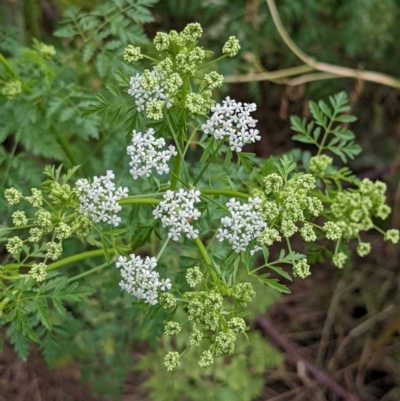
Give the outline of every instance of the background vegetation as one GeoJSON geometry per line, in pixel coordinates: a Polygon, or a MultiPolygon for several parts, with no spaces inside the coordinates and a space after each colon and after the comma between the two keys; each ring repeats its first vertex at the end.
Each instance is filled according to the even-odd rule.
{"type": "MultiPolygon", "coordinates": [[[[200,22],[205,30],[203,45],[218,51],[229,35],[237,35],[242,45],[241,55],[222,64],[220,72],[226,76],[282,70],[303,64],[282,42],[265,1],[213,0],[134,0],[100,1],[69,0],[47,1],[22,0],[1,2],[0,59],[0,84],[2,88],[16,76],[23,78],[24,95],[11,100],[3,92],[0,101],[0,190],[13,186],[25,192],[40,183],[43,167],[47,164],[82,165],[81,175],[96,175],[106,168],[122,171],[124,162],[114,150],[115,144],[125,143],[126,128],[122,117],[127,108],[118,94],[116,71],[126,68],[122,61],[123,50],[129,44],[145,46],[158,30],[182,29],[188,22],[200,22]],[[86,115],[97,93],[102,93],[105,110],[115,118],[111,125],[96,115],[86,115]],[[39,41],[54,46],[57,54],[50,59],[41,49],[39,41]]],[[[272,385],[278,395],[303,386],[305,393],[292,393],[300,400],[307,400],[308,377],[265,375],[266,370],[280,365],[284,358],[255,331],[251,349],[241,349],[241,359],[224,362],[207,375],[202,375],[194,368],[176,372],[177,379],[171,380],[157,363],[160,358],[152,351],[162,330],[161,322],[124,306],[119,300],[119,289],[114,286],[118,273],[113,268],[91,280],[91,285],[98,288],[95,299],[70,307],[66,329],[53,328],[57,338],[50,335],[43,347],[45,361],[54,369],[79,360],[82,377],[98,395],[119,399],[130,373],[141,374],[153,400],[206,399],[225,400],[252,400],[272,385]]],[[[397,309],[399,304],[397,249],[391,248],[373,255],[365,265],[354,264],[351,271],[337,272],[320,265],[308,284],[299,283],[292,290],[298,296],[275,306],[269,314],[281,331],[298,334],[291,337],[320,368],[331,373],[357,362],[359,369],[353,380],[338,375],[336,380],[362,397],[363,388],[378,380],[376,393],[365,390],[370,400],[395,399],[400,383],[396,368],[399,364],[397,309]],[[342,363],[334,348],[360,324],[370,322],[377,315],[382,318],[357,335],[364,335],[358,352],[350,355],[347,362],[342,363]],[[380,360],[369,367],[360,364],[362,359],[374,354],[370,345],[374,341],[380,352],[380,360]],[[321,317],[312,315],[313,308],[318,308],[321,317]],[[351,388],[356,379],[360,380],[359,387],[351,388]],[[297,317],[290,312],[291,307],[297,309],[297,317]],[[390,305],[391,312],[380,316],[390,305]]],[[[316,80],[311,76],[309,82],[291,85],[290,77],[225,85],[219,96],[230,95],[238,100],[257,102],[259,123],[263,138],[260,146],[247,148],[263,158],[292,149],[289,116],[295,114],[308,117],[307,105],[310,99],[317,100],[342,90],[349,94],[353,112],[359,119],[352,127],[363,150],[352,166],[359,175],[383,179],[389,183],[390,202],[394,211],[391,225],[400,228],[399,185],[400,98],[398,89],[358,79],[347,78],[316,80]]],[[[320,61],[359,70],[372,70],[398,77],[400,26],[400,9],[394,0],[308,1],[281,0],[276,4],[283,23],[294,42],[310,56],[320,61]]],[[[264,314],[277,299],[274,293],[265,293],[257,301],[258,308],[253,312],[264,314]]],[[[71,274],[77,274],[95,266],[93,260],[71,268],[71,274]]],[[[0,225],[9,221],[9,208],[0,203],[0,225]]],[[[335,392],[323,387],[317,397],[334,400],[335,392]]],[[[83,250],[79,242],[71,242],[66,252],[72,255],[83,250]]],[[[0,242],[1,259],[6,254],[0,242]]],[[[11,389],[11,381],[2,385],[11,389]]]]}

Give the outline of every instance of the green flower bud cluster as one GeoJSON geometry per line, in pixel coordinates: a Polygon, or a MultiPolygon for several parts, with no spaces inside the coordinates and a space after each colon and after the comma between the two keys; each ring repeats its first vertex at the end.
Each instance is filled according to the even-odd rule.
{"type": "Polygon", "coordinates": [[[234,284],[232,287],[228,289],[228,294],[238,305],[242,307],[246,307],[248,302],[249,302],[256,296],[256,292],[255,292],[251,283],[245,282],[241,282],[234,284]]]}
{"type": "MultiPolygon", "coordinates": [[[[247,329],[245,320],[241,317],[235,315],[236,307],[230,311],[224,309],[224,299],[229,297],[239,308],[244,307],[255,296],[255,292],[251,284],[246,282],[240,282],[228,287],[217,287],[200,291],[190,291],[183,293],[181,301],[191,328],[189,335],[189,345],[197,347],[201,346],[206,339],[209,343],[208,349],[203,352],[199,360],[199,365],[205,368],[211,366],[214,362],[214,358],[225,354],[230,355],[234,352],[237,335],[244,333],[247,329]]],[[[186,280],[192,288],[203,281],[203,275],[198,266],[187,269],[186,280]]],[[[164,309],[175,307],[177,299],[170,293],[160,294],[159,302],[164,309]]],[[[179,353],[168,353],[164,359],[164,363],[168,370],[172,370],[179,365],[179,353]]],[[[171,336],[180,333],[181,325],[176,322],[170,321],[165,324],[164,333],[171,336]]]]}
{"type": "Polygon", "coordinates": [[[228,321],[228,327],[236,334],[244,333],[246,330],[246,323],[244,319],[243,318],[235,317],[228,321]]]}
{"type": "Polygon", "coordinates": [[[215,355],[217,356],[221,356],[225,354],[229,355],[233,355],[235,347],[236,337],[235,333],[231,330],[227,330],[226,332],[220,331],[215,337],[215,355]]]}
{"type": "Polygon", "coordinates": [[[220,74],[215,71],[212,71],[204,76],[204,81],[205,83],[211,91],[212,90],[218,88],[219,88],[223,85],[224,79],[224,77],[220,74]]]}
{"type": "Polygon", "coordinates": [[[166,323],[164,329],[165,334],[172,336],[177,335],[181,330],[181,325],[177,322],[170,321],[166,323]]]}
{"type": "Polygon", "coordinates": [[[393,244],[397,244],[399,241],[399,230],[395,229],[389,229],[385,234],[384,239],[385,241],[389,241],[393,243],[393,244]]]}
{"type": "Polygon", "coordinates": [[[309,223],[304,223],[303,227],[300,230],[300,234],[303,239],[307,242],[312,242],[316,241],[317,237],[314,230],[312,225],[309,223]]]}
{"type": "Polygon", "coordinates": [[[386,185],[378,181],[374,183],[368,179],[364,179],[356,190],[352,189],[345,191],[337,192],[334,198],[330,208],[337,224],[341,229],[345,240],[358,237],[360,231],[365,231],[373,228],[372,217],[378,217],[382,219],[386,219],[390,213],[390,209],[385,203],[385,197],[386,185]]]}
{"type": "Polygon", "coordinates": [[[54,233],[55,231],[55,237],[61,241],[68,238],[72,236],[72,228],[65,223],[64,222],[60,222],[55,228],[54,233]]]}
{"type": "Polygon", "coordinates": [[[22,91],[22,84],[20,80],[12,80],[14,81],[7,82],[3,87],[1,90],[1,94],[7,98],[7,99],[11,100],[17,97],[22,91]]]}
{"type": "Polygon", "coordinates": [[[37,282],[41,282],[45,280],[47,273],[47,267],[45,263],[41,262],[42,263],[35,263],[33,264],[31,269],[30,269],[29,273],[37,282]]]}
{"type": "Polygon", "coordinates": [[[46,256],[51,259],[53,260],[57,260],[62,254],[63,250],[62,243],[57,243],[53,241],[46,243],[46,256]]]}
{"type": "Polygon", "coordinates": [[[126,62],[131,63],[135,62],[141,59],[143,59],[143,54],[142,56],[140,47],[135,47],[131,45],[128,45],[126,49],[124,51],[123,57],[126,62]]]}
{"type": "MultiPolygon", "coordinates": [[[[157,51],[161,53],[162,59],[158,61],[152,71],[145,70],[143,74],[131,78],[128,93],[136,98],[135,102],[138,112],[145,111],[147,118],[154,120],[162,120],[164,110],[175,106],[179,107],[183,105],[192,115],[207,115],[215,102],[212,98],[212,90],[221,87],[223,82],[223,76],[214,71],[205,74],[197,92],[192,92],[190,78],[201,79],[195,75],[204,67],[206,52],[202,47],[196,45],[203,31],[199,23],[189,23],[180,34],[173,30],[168,33],[158,32],[154,38],[153,43],[157,51]]],[[[231,57],[235,56],[241,47],[235,37],[230,37],[223,47],[223,55],[231,57]]],[[[125,50],[124,59],[129,62],[136,61],[144,57],[141,53],[140,48],[129,46],[125,50]]]]}
{"type": "Polygon", "coordinates": [[[57,181],[50,184],[49,200],[50,199],[54,205],[62,205],[65,207],[76,207],[79,205],[76,201],[76,195],[78,195],[75,189],[73,189],[67,184],[60,185],[57,181]]]}
{"type": "Polygon", "coordinates": [[[236,56],[241,48],[241,47],[238,40],[233,36],[230,36],[228,40],[225,43],[223,47],[222,52],[223,54],[229,57],[233,57],[236,56]]]}
{"type": "Polygon", "coordinates": [[[43,235],[48,233],[52,231],[53,226],[52,219],[52,214],[46,210],[44,209],[38,209],[35,214],[34,224],[42,231],[43,235]]]}
{"type": "Polygon", "coordinates": [[[308,264],[306,259],[301,259],[301,260],[294,263],[293,268],[293,274],[296,278],[297,277],[304,279],[310,275],[311,275],[310,271],[310,267],[308,264]]]}
{"type": "Polygon", "coordinates": [[[38,49],[40,54],[45,58],[49,58],[54,56],[56,53],[55,47],[51,45],[47,45],[43,43],[39,43],[38,49]]]}
{"type": "Polygon", "coordinates": [[[176,305],[176,299],[173,294],[172,294],[169,292],[165,292],[159,295],[159,303],[163,309],[170,309],[175,307],[176,305]]]}
{"type": "Polygon", "coordinates": [[[22,197],[23,197],[21,192],[13,188],[7,188],[4,193],[6,201],[11,205],[14,205],[19,203],[22,197]]]}
{"type": "Polygon", "coordinates": [[[163,118],[163,112],[164,102],[163,102],[159,100],[157,101],[152,101],[147,104],[146,109],[146,116],[150,119],[155,120],[159,120],[163,118]]]}
{"type": "Polygon", "coordinates": [[[17,211],[12,214],[12,220],[14,225],[18,228],[28,225],[28,219],[24,211],[17,211]]]}
{"type": "MultiPolygon", "coordinates": [[[[92,227],[91,221],[79,213],[79,194],[66,183],[66,179],[64,176],[62,185],[56,181],[56,177],[50,174],[51,168],[46,168],[45,172],[52,176],[53,180],[44,182],[42,190],[35,188],[31,188],[32,195],[24,197],[17,189],[10,188],[5,191],[5,198],[11,206],[19,203],[21,199],[26,201],[34,208],[33,217],[28,218],[24,211],[20,210],[13,212],[11,216],[15,227],[22,230],[28,228],[27,234],[13,237],[9,239],[6,245],[6,249],[19,263],[21,250],[26,253],[25,260],[29,260],[32,254],[28,243],[39,244],[39,249],[35,244],[34,249],[35,258],[37,258],[37,249],[44,252],[43,262],[33,264],[29,274],[38,282],[45,280],[46,274],[46,263],[48,259],[56,260],[61,257],[63,250],[62,242],[73,235],[82,239],[88,236],[92,227]],[[46,236],[50,236],[52,240],[45,240],[46,236]],[[46,241],[40,245],[41,239],[46,241]],[[49,205],[50,209],[45,209],[49,205]]],[[[74,173],[69,172],[69,178],[74,173]]]]}
{"type": "Polygon", "coordinates": [[[309,162],[308,169],[310,173],[317,177],[323,177],[327,168],[332,164],[333,160],[332,158],[326,155],[320,155],[318,156],[311,157],[311,158],[309,162]]]}
{"type": "Polygon", "coordinates": [[[196,267],[188,269],[186,275],[186,279],[190,287],[194,287],[199,284],[200,284],[203,278],[203,275],[199,267],[197,265],[196,267]]]}
{"type": "Polygon", "coordinates": [[[196,327],[202,327],[206,330],[211,330],[215,331],[218,327],[220,314],[222,309],[223,299],[219,293],[201,291],[199,292],[188,292],[184,293],[183,298],[187,303],[187,313],[189,322],[196,327]]]}
{"type": "Polygon", "coordinates": [[[90,232],[92,228],[92,224],[91,220],[87,217],[80,214],[78,214],[74,219],[74,220],[71,227],[72,233],[78,237],[80,239],[84,239],[89,236],[90,232]]]}
{"type": "Polygon", "coordinates": [[[199,93],[189,93],[186,98],[185,106],[191,114],[207,115],[209,111],[215,102],[211,99],[211,95],[207,90],[201,94],[199,93]]]}
{"type": "Polygon", "coordinates": [[[199,366],[205,368],[209,367],[214,364],[214,360],[212,352],[209,350],[207,350],[203,352],[199,360],[199,366]]]}
{"type": "Polygon", "coordinates": [[[202,342],[204,337],[202,332],[196,328],[193,328],[193,329],[189,336],[189,342],[191,346],[200,346],[201,342],[202,342]]]}
{"type": "Polygon", "coordinates": [[[357,247],[357,251],[358,255],[362,257],[365,256],[370,253],[371,249],[371,245],[370,243],[366,243],[360,242],[357,247]]]}
{"type": "Polygon", "coordinates": [[[326,234],[326,238],[331,240],[335,241],[341,238],[342,234],[340,227],[333,222],[331,221],[329,221],[325,223],[322,229],[326,234]]]}
{"type": "Polygon", "coordinates": [[[168,352],[164,358],[164,365],[165,365],[167,370],[170,371],[174,370],[174,369],[180,365],[180,356],[178,352],[170,351],[172,352],[168,352]]]}
{"type": "Polygon", "coordinates": [[[42,191],[36,188],[31,188],[32,196],[25,197],[25,200],[32,204],[32,206],[37,207],[41,206],[43,203],[43,196],[42,191]]]}
{"type": "Polygon", "coordinates": [[[12,256],[19,255],[22,250],[23,245],[23,241],[17,236],[14,236],[7,241],[6,247],[7,253],[8,251],[12,256]]]}
{"type": "Polygon", "coordinates": [[[347,260],[347,255],[342,252],[337,252],[332,258],[332,264],[341,269],[343,268],[345,263],[347,260]]]}
{"type": "MultiPolygon", "coordinates": [[[[264,178],[265,191],[264,200],[262,204],[264,218],[267,222],[270,229],[264,234],[263,239],[267,245],[271,245],[273,241],[280,240],[279,232],[285,237],[289,238],[295,234],[299,230],[297,223],[306,221],[306,215],[317,216],[322,212],[323,208],[322,202],[314,196],[310,196],[308,192],[315,188],[315,178],[310,174],[301,174],[295,175],[285,183],[282,177],[276,173],[272,173],[264,178]],[[279,234],[272,231],[273,227],[278,227],[279,234]]],[[[316,239],[312,229],[309,225],[303,224],[301,231],[303,237],[310,241],[316,239]]]]}

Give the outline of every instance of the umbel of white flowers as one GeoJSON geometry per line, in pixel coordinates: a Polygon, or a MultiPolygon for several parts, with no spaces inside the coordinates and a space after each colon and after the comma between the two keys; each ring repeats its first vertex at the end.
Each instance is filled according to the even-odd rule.
{"type": "Polygon", "coordinates": [[[154,270],[157,265],[157,260],[153,257],[147,257],[143,259],[139,256],[132,254],[128,257],[119,256],[116,266],[120,271],[122,278],[121,282],[119,284],[121,289],[136,297],[139,301],[142,300],[149,304],[154,305],[158,303],[158,292],[159,290],[163,291],[171,289],[171,283],[169,278],[165,279],[160,279],[159,273],[154,270]]]}
{"type": "Polygon", "coordinates": [[[80,206],[79,212],[85,216],[89,216],[95,223],[104,222],[116,226],[120,225],[121,218],[116,215],[122,209],[118,202],[122,198],[128,196],[128,188],[119,187],[117,190],[113,180],[115,176],[112,170],[107,170],[106,174],[98,177],[94,176],[91,183],[86,179],[79,179],[76,183],[76,188],[79,194],[80,206]]]}
{"type": "Polygon", "coordinates": [[[145,133],[141,133],[134,130],[132,134],[132,144],[127,147],[127,154],[132,158],[129,164],[131,168],[130,173],[135,180],[139,177],[149,177],[153,168],[156,170],[159,175],[165,174],[169,173],[169,169],[168,162],[172,156],[176,156],[177,154],[174,146],[170,145],[168,149],[160,150],[166,145],[165,138],[160,138],[156,139],[154,129],[150,128],[145,133]]]}
{"type": "Polygon", "coordinates": [[[204,133],[213,135],[217,140],[221,140],[228,138],[230,147],[232,151],[240,152],[245,144],[252,143],[261,139],[258,129],[255,128],[257,120],[251,117],[250,113],[256,111],[256,105],[253,103],[240,103],[227,97],[221,104],[217,104],[210,109],[213,113],[210,119],[201,127],[204,133]]]}
{"type": "MultiPolygon", "coordinates": [[[[238,253],[246,250],[247,246],[254,240],[258,240],[267,228],[267,225],[263,218],[261,205],[263,201],[258,197],[253,198],[255,199],[249,198],[247,203],[242,204],[234,199],[235,198],[230,199],[226,205],[230,213],[230,216],[226,216],[221,219],[221,224],[223,228],[218,229],[217,239],[220,241],[226,240],[231,244],[234,251],[238,253]]],[[[252,254],[261,249],[261,247],[257,246],[251,251],[252,254]]]]}
{"type": "Polygon", "coordinates": [[[188,191],[186,191],[182,188],[177,191],[168,190],[164,195],[164,199],[156,208],[153,212],[154,217],[161,220],[163,227],[169,227],[168,236],[175,241],[179,240],[182,232],[185,233],[187,238],[192,238],[194,239],[198,237],[199,231],[190,224],[193,220],[197,220],[201,215],[198,209],[194,207],[195,203],[200,202],[200,191],[192,189],[188,191]]]}

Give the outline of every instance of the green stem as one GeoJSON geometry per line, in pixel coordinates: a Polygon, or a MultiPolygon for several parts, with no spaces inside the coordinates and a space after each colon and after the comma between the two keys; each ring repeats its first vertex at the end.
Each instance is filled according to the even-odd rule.
{"type": "MultiPolygon", "coordinates": [[[[102,256],[104,256],[104,252],[102,248],[98,250],[88,251],[77,254],[60,260],[52,263],[48,265],[47,270],[49,271],[54,270],[69,264],[77,262],[83,260],[87,258],[92,258],[102,256]]],[[[110,253],[115,253],[114,249],[108,249],[107,251],[110,253]]]]}
{"type": "Polygon", "coordinates": [[[13,76],[18,77],[18,75],[13,68],[6,58],[0,53],[0,61],[13,76]]]}
{"type": "Polygon", "coordinates": [[[181,164],[182,160],[181,156],[178,153],[178,156],[176,157],[172,173],[171,174],[172,176],[170,188],[172,190],[176,190],[177,188],[178,178],[181,164]]]}
{"type": "Polygon", "coordinates": [[[375,225],[373,225],[373,228],[383,235],[385,236],[386,234],[386,232],[379,227],[375,225]]]}
{"type": "Polygon", "coordinates": [[[335,249],[334,255],[335,254],[337,254],[341,241],[341,239],[339,239],[336,244],[335,249]]]}
{"type": "Polygon", "coordinates": [[[292,265],[294,266],[295,262],[294,260],[293,253],[290,242],[288,238],[289,237],[285,237],[285,238],[289,252],[290,252],[292,261],[292,265]]]}
{"type": "Polygon", "coordinates": [[[147,198],[139,198],[131,197],[128,197],[121,199],[119,202],[120,205],[137,204],[159,204],[160,202],[160,200],[159,199],[147,198]]]}
{"type": "Polygon", "coordinates": [[[0,275],[0,279],[4,280],[8,280],[10,281],[15,280],[19,280],[20,278],[24,278],[29,277],[29,275],[25,275],[24,273],[24,275],[14,276],[5,276],[1,274],[0,275]]]}
{"type": "Polygon", "coordinates": [[[7,178],[10,170],[14,154],[16,150],[18,143],[19,142],[15,141],[13,146],[9,155],[9,158],[5,172],[4,179],[1,187],[3,190],[7,182],[7,178]]]}
{"type": "Polygon", "coordinates": [[[199,71],[209,66],[210,65],[211,65],[227,57],[226,55],[223,55],[218,58],[211,61],[201,66],[196,70],[199,71]]]}
{"type": "Polygon", "coordinates": [[[149,56],[142,54],[143,58],[147,59],[154,62],[158,63],[161,61],[156,59],[155,59],[149,56]]]}
{"type": "MultiPolygon", "coordinates": [[[[184,156],[182,152],[182,150],[177,137],[176,136],[175,131],[170,120],[169,116],[166,113],[166,120],[168,125],[176,147],[177,148],[178,156],[176,157],[173,169],[173,173],[176,175],[172,175],[170,190],[176,190],[178,182],[178,179],[181,168],[182,161],[184,160],[184,156]]],[[[186,164],[184,164],[188,178],[190,177],[188,172],[187,169],[186,164]]]]}
{"type": "Polygon", "coordinates": [[[188,150],[192,140],[195,135],[197,131],[197,129],[194,129],[193,132],[190,137],[186,144],[186,145],[183,152],[183,156],[184,158],[188,150]]]}
{"type": "Polygon", "coordinates": [[[79,279],[86,276],[103,269],[104,268],[108,266],[114,262],[108,262],[98,266],[96,266],[96,267],[82,273],[70,278],[68,281],[71,282],[79,279]]]}
{"type": "Polygon", "coordinates": [[[158,261],[161,257],[165,249],[169,242],[170,238],[167,238],[159,252],[156,258],[157,260],[158,261]]]}
{"type": "Polygon", "coordinates": [[[172,171],[170,171],[171,176],[184,185],[185,187],[190,188],[190,185],[184,181],[176,174],[172,171]]]}
{"type": "Polygon", "coordinates": [[[210,164],[219,151],[222,146],[224,142],[222,140],[213,153],[209,158],[207,161],[207,162],[203,167],[199,174],[196,178],[194,182],[194,186],[198,183],[204,173],[207,169],[210,164]]]}
{"type": "Polygon", "coordinates": [[[2,228],[1,227],[0,232],[3,231],[9,231],[22,229],[31,228],[35,226],[35,225],[32,224],[32,225],[23,226],[19,227],[12,227],[2,228]]]}
{"type": "Polygon", "coordinates": [[[208,195],[225,196],[229,196],[239,198],[248,199],[251,195],[231,190],[210,189],[209,189],[205,190],[201,190],[202,195],[208,195]]]}
{"type": "Polygon", "coordinates": [[[211,266],[212,264],[211,260],[203,243],[199,237],[197,237],[194,241],[196,244],[200,252],[200,253],[207,265],[211,266]]]}
{"type": "MultiPolygon", "coordinates": [[[[338,113],[334,112],[328,125],[326,129],[322,140],[320,145],[318,149],[317,155],[318,157],[324,148],[324,145],[333,124],[335,120],[335,118],[337,114],[338,113]]],[[[318,147],[318,144],[317,145],[318,147]]]]}

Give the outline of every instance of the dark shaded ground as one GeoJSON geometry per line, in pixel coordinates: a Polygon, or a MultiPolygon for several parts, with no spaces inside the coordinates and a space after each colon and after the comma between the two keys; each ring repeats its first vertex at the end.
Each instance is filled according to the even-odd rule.
{"type": "MultiPolygon", "coordinates": [[[[379,239],[370,238],[375,251],[367,260],[356,260],[352,271],[342,273],[331,267],[314,268],[312,278],[301,282],[297,281],[291,288],[293,293],[282,298],[281,302],[274,306],[267,317],[284,339],[294,346],[303,359],[310,362],[350,393],[356,396],[359,401],[398,401],[400,397],[400,345],[399,341],[400,327],[400,280],[399,247],[390,246],[379,239]]],[[[323,382],[307,375],[303,363],[292,359],[288,356],[285,365],[276,371],[266,374],[266,386],[263,396],[258,400],[279,401],[305,401],[309,400],[324,401],[338,401],[343,400],[331,389],[327,389],[323,382]]]]}

